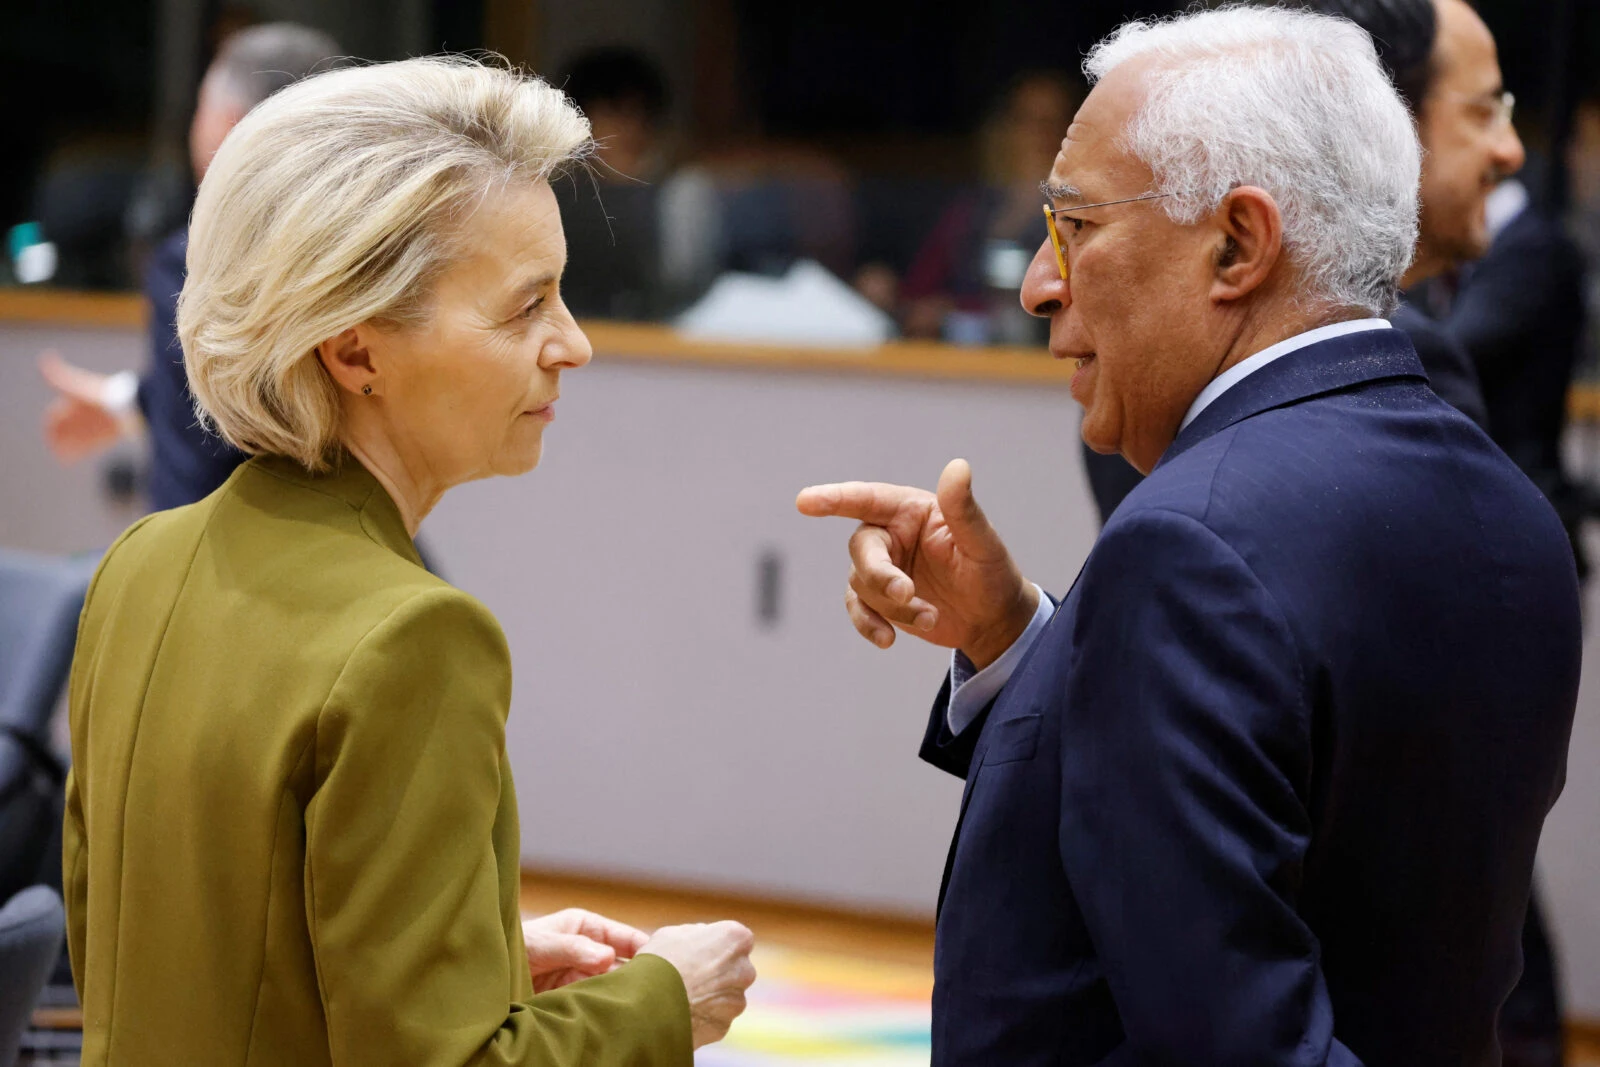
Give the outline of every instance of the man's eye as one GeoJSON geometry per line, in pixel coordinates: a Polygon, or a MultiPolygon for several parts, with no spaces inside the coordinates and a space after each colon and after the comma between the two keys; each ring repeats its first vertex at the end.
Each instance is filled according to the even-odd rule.
{"type": "Polygon", "coordinates": [[[525,319],[531,318],[536,311],[542,306],[545,301],[545,297],[541,297],[528,305],[519,315],[520,318],[525,319]]]}
{"type": "Polygon", "coordinates": [[[1063,220],[1070,225],[1072,234],[1077,235],[1082,233],[1085,224],[1085,220],[1069,216],[1063,216],[1063,220]]]}

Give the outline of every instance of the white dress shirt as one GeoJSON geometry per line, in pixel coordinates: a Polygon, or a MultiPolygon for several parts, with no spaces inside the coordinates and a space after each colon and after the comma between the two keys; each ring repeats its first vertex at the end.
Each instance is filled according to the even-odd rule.
{"type": "MultiPolygon", "coordinates": [[[[1018,664],[1052,618],[1055,606],[1041,589],[1039,608],[1023,633],[1000,657],[980,671],[960,651],[952,652],[947,726],[954,736],[966,730],[1007,683],[1018,664]]],[[[1289,353],[1319,342],[1359,332],[1392,328],[1388,321],[1379,317],[1342,322],[1318,328],[1296,335],[1248,357],[1216,377],[1195,398],[1180,425],[1180,432],[1188,427],[1202,411],[1228,390],[1250,375],[1289,353]]]]}

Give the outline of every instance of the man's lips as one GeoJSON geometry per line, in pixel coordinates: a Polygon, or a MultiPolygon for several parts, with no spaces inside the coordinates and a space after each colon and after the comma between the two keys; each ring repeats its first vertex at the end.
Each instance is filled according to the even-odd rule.
{"type": "Polygon", "coordinates": [[[553,399],[542,406],[525,411],[523,414],[549,421],[554,419],[555,415],[554,407],[557,400],[553,399]]]}

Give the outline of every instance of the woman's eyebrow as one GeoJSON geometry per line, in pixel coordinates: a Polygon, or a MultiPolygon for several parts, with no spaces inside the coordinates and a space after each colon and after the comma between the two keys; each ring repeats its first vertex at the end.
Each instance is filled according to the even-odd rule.
{"type": "Polygon", "coordinates": [[[526,280],[513,291],[508,298],[508,302],[514,305],[519,305],[556,281],[559,275],[554,272],[547,272],[536,277],[526,280]]]}

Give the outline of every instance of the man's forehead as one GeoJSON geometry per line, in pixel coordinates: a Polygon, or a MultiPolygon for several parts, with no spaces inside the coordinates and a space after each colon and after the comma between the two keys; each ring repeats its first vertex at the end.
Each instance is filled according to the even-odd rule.
{"type": "Polygon", "coordinates": [[[1135,62],[1111,71],[1090,93],[1069,126],[1044,187],[1047,195],[1058,201],[1083,201],[1085,187],[1093,195],[1095,182],[1130,163],[1119,137],[1145,96],[1144,78],[1146,64],[1135,62]]]}
{"type": "Polygon", "coordinates": [[[1447,0],[1439,9],[1440,18],[1438,33],[1432,58],[1438,82],[1449,84],[1453,90],[1474,93],[1499,87],[1500,79],[1496,43],[1490,30],[1472,8],[1458,0],[1447,0]]]}

